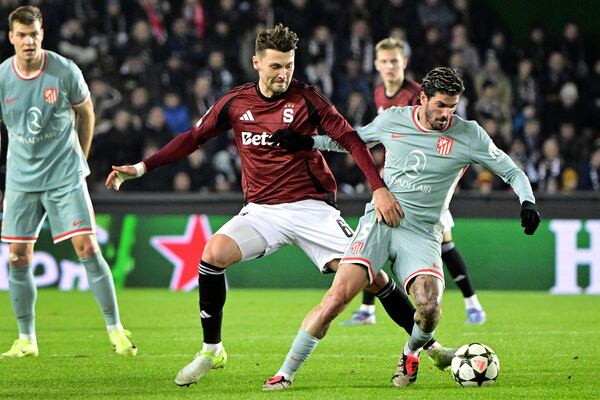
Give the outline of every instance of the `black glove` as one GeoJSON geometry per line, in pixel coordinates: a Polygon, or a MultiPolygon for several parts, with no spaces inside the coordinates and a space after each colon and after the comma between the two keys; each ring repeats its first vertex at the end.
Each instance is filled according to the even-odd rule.
{"type": "Polygon", "coordinates": [[[537,228],[540,222],[540,216],[535,206],[535,204],[529,201],[525,201],[522,203],[521,214],[521,226],[525,228],[524,233],[528,235],[533,235],[537,228]]]}
{"type": "Polygon", "coordinates": [[[300,151],[311,150],[313,146],[314,142],[313,137],[306,135],[297,134],[288,128],[278,130],[267,140],[270,142],[283,148],[289,152],[295,152],[300,151]]]}

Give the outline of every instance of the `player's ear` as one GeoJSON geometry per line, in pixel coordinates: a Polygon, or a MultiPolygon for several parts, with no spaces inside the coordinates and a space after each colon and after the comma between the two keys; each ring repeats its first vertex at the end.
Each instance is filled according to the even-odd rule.
{"type": "Polygon", "coordinates": [[[259,69],[258,63],[259,61],[257,57],[258,56],[253,56],[252,59],[253,68],[258,71],[259,69]]]}

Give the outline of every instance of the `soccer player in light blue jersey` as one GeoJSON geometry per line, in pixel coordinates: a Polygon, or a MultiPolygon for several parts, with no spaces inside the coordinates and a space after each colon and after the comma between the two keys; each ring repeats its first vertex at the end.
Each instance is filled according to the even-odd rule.
{"type": "MultiPolygon", "coordinates": [[[[392,260],[392,268],[407,292],[412,296],[416,309],[412,333],[403,350],[392,380],[394,386],[405,387],[415,382],[420,361],[419,354],[424,345],[430,340],[441,316],[440,309],[444,284],[440,247],[443,229],[440,219],[448,207],[455,188],[465,168],[473,162],[479,163],[498,175],[512,186],[521,204],[521,222],[525,234],[532,236],[540,222],[531,186],[526,176],[504,152],[496,147],[486,132],[474,121],[466,121],[453,114],[465,86],[454,69],[439,67],[430,71],[423,80],[420,94],[420,106],[392,107],[382,112],[367,126],[357,130],[364,142],[380,142],[387,148],[383,176],[387,186],[397,199],[403,209],[404,217],[398,227],[389,227],[376,217],[371,204],[367,204],[365,214],[361,218],[354,237],[341,261],[332,285],[321,302],[306,316],[286,358],[277,375],[285,377],[277,387],[270,384],[274,379],[269,379],[263,388],[270,390],[287,388],[299,368],[308,358],[325,335],[332,321],[366,285],[370,283],[388,259],[392,260]]],[[[307,140],[305,136],[288,135],[275,141],[287,149],[304,150],[313,146],[320,149],[341,151],[340,146],[329,138],[318,136],[307,140]]]]}
{"type": "Polygon", "coordinates": [[[33,249],[43,223],[47,215],[54,243],[70,239],[77,255],[85,268],[89,284],[106,322],[109,339],[117,353],[124,356],[136,356],[137,349],[130,339],[131,333],[123,329],[120,319],[115,291],[110,268],[101,253],[95,235],[95,218],[85,179],[89,172],[86,157],[90,149],[95,119],[89,90],[80,70],[72,61],[42,48],[44,34],[41,11],[35,6],[21,6],[9,15],[9,39],[16,53],[0,65],[0,118],[7,127],[9,138],[7,158],[6,187],[1,237],[2,241],[9,243],[9,288],[12,307],[18,323],[19,335],[9,350],[0,356],[10,358],[36,357],[38,353],[35,325],[35,303],[37,295],[32,267],[33,249]]]}

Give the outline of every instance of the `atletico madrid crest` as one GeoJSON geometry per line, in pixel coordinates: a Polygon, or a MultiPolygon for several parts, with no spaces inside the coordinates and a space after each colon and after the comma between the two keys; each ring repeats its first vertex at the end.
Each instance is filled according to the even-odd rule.
{"type": "Polygon", "coordinates": [[[439,137],[437,143],[436,150],[440,155],[445,156],[449,155],[451,153],[453,145],[454,140],[449,138],[439,137]]]}
{"type": "Polygon", "coordinates": [[[45,102],[49,104],[53,104],[57,102],[58,98],[58,92],[56,88],[45,88],[44,91],[44,98],[45,102]]]}
{"type": "Polygon", "coordinates": [[[356,242],[352,244],[351,248],[351,252],[352,254],[356,254],[362,251],[364,247],[364,242],[356,242]]]}

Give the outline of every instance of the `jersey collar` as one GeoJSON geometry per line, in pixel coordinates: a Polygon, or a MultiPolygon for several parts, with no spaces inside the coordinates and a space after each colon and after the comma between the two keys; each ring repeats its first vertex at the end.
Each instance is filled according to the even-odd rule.
{"type": "Polygon", "coordinates": [[[451,115],[447,125],[443,130],[429,130],[424,127],[423,126],[419,121],[417,116],[418,110],[423,106],[413,106],[412,116],[413,122],[416,128],[423,132],[428,133],[441,133],[445,132],[451,127],[453,119],[453,115],[451,115]]]}
{"type": "Polygon", "coordinates": [[[39,77],[42,73],[45,67],[46,61],[46,51],[42,49],[42,61],[41,66],[39,70],[34,72],[33,74],[28,76],[22,73],[19,69],[17,65],[16,58],[16,56],[13,56],[12,65],[15,73],[20,79],[25,80],[33,80],[39,77]]]}

